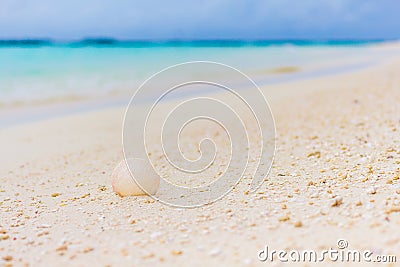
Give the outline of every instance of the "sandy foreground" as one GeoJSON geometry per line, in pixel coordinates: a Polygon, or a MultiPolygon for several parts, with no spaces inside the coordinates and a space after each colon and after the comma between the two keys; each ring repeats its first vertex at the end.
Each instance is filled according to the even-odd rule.
{"type": "MultiPolygon", "coordinates": [[[[400,262],[400,75],[400,58],[378,66],[357,72],[262,88],[269,101],[275,118],[277,132],[275,161],[267,180],[255,194],[246,194],[248,178],[224,198],[214,204],[194,209],[171,208],[147,197],[120,197],[112,192],[111,175],[115,167],[122,159],[121,130],[124,108],[109,109],[16,126],[0,130],[0,211],[0,264],[7,266],[58,266],[62,265],[81,266],[185,266],[221,266],[286,265],[275,258],[273,262],[259,262],[257,253],[266,246],[273,250],[322,250],[337,247],[338,238],[347,240],[349,249],[370,250],[376,255],[395,255],[400,262]]],[[[324,264],[342,264],[326,260],[324,264]]],[[[299,266],[310,266],[308,262],[299,266]]]]}

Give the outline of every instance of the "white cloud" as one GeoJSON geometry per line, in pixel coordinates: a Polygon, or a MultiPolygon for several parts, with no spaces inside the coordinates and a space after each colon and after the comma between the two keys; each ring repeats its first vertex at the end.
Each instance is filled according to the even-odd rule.
{"type": "Polygon", "coordinates": [[[0,10],[0,38],[11,37],[41,37],[64,38],[81,38],[87,36],[108,36],[122,38],[248,38],[327,38],[340,37],[344,38],[399,37],[400,20],[397,19],[397,12],[400,8],[400,2],[396,0],[304,0],[300,1],[284,0],[202,0],[192,1],[176,0],[142,1],[120,0],[87,0],[83,1],[75,0],[2,0],[0,10]]]}

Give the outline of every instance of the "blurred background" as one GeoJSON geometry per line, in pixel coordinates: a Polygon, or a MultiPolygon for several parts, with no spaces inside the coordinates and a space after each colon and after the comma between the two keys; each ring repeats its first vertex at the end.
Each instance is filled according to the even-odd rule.
{"type": "Polygon", "coordinates": [[[34,0],[2,0],[0,12],[0,112],[0,120],[4,125],[10,118],[10,110],[70,102],[97,101],[95,105],[117,105],[125,103],[127,99],[144,80],[154,73],[170,65],[195,60],[207,60],[225,63],[244,71],[261,85],[341,72],[367,66],[391,55],[391,51],[374,48],[385,42],[395,41],[399,37],[400,21],[398,17],[400,2],[395,0],[374,1],[344,0],[319,1],[259,0],[239,1],[217,0],[183,1],[174,0],[168,1],[89,0],[84,2],[76,0],[66,1],[34,0]]]}

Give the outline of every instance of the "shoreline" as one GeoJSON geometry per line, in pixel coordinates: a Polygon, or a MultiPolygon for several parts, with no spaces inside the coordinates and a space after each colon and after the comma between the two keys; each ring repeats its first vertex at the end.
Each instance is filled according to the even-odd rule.
{"type": "MultiPolygon", "coordinates": [[[[131,99],[132,95],[116,95],[104,96],[97,100],[90,97],[70,97],[66,96],[58,99],[57,101],[53,100],[40,100],[41,105],[27,102],[16,105],[11,104],[0,109],[0,129],[31,122],[35,122],[62,116],[111,108],[116,107],[126,107],[131,99]]],[[[306,80],[310,80],[332,76],[346,74],[376,67],[380,64],[385,64],[377,61],[370,61],[368,62],[350,62],[337,66],[336,65],[323,68],[317,67],[307,70],[298,67],[293,71],[285,72],[286,67],[275,68],[268,70],[271,74],[260,77],[256,75],[253,79],[257,85],[261,88],[266,86],[270,86],[306,80]]],[[[251,70],[248,75],[251,79],[251,70]]]]}
{"type": "Polygon", "coordinates": [[[319,75],[317,69],[324,69],[323,75],[340,71],[340,68],[356,63],[367,64],[374,64],[374,61],[390,56],[390,50],[398,51],[398,42],[384,42],[377,45],[371,44],[364,46],[349,46],[345,48],[325,46],[318,47],[298,46],[285,46],[265,48],[250,47],[242,49],[226,48],[220,51],[216,48],[206,48],[193,51],[183,48],[179,50],[168,48],[163,52],[157,50],[115,50],[111,47],[107,50],[94,51],[90,48],[79,52],[73,49],[48,53],[51,55],[40,64],[36,61],[41,59],[41,53],[48,52],[35,49],[25,52],[32,56],[32,62],[30,66],[24,67],[18,66],[23,50],[13,51],[8,52],[0,48],[0,58],[10,59],[9,66],[3,70],[3,81],[0,85],[1,90],[4,94],[0,104],[0,112],[4,108],[88,99],[92,99],[99,96],[104,97],[130,94],[128,90],[136,88],[148,77],[161,69],[181,62],[194,61],[200,58],[225,63],[245,72],[256,81],[259,79],[261,84],[282,82],[286,79],[298,79],[296,73],[308,73],[304,75],[311,77],[319,75]],[[83,57],[85,62],[70,59],[63,54],[71,56],[72,58],[83,57]],[[166,54],[172,53],[175,57],[167,57],[166,54]],[[159,61],[154,60],[154,52],[159,61]],[[46,68],[47,64],[56,68],[46,68]],[[50,58],[59,59],[53,62],[50,58]],[[138,60],[137,64],[129,63],[138,60]],[[195,51],[197,56],[191,56],[195,51]],[[112,64],[112,58],[117,64],[112,64]],[[98,69],[98,65],[105,66],[98,69]],[[8,77],[15,77],[12,79],[5,79],[8,77]],[[43,75],[50,72],[52,75],[43,75]],[[77,65],[75,69],[71,64],[77,65]],[[25,88],[24,84],[30,84],[25,88]],[[81,66],[85,68],[80,71],[81,66]]]}

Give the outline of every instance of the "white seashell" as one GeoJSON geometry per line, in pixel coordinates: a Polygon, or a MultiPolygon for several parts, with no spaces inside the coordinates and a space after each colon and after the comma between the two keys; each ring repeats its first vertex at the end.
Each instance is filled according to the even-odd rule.
{"type": "Polygon", "coordinates": [[[121,161],[115,169],[112,175],[112,183],[113,191],[122,196],[134,196],[151,194],[152,195],[156,194],[159,187],[160,181],[160,177],[156,173],[151,165],[147,161],[140,159],[135,158],[126,159],[134,178],[132,177],[125,160],[121,161]],[[138,182],[140,186],[136,183],[138,182]]]}

